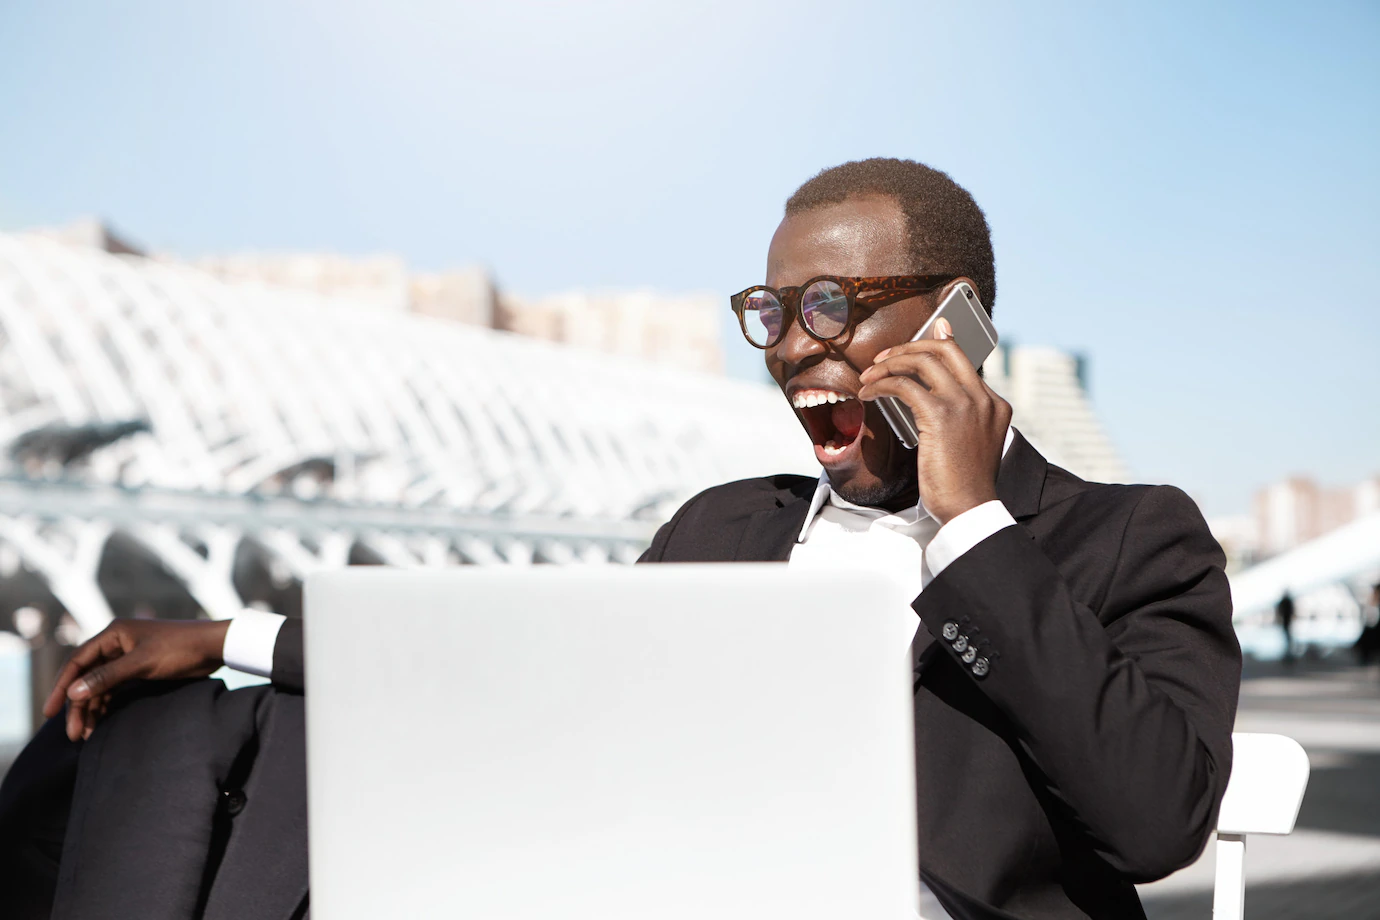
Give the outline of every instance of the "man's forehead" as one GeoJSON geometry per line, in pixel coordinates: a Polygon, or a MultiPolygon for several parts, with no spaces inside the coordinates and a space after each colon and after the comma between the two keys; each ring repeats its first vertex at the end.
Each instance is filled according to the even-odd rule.
{"type": "Polygon", "coordinates": [[[854,276],[900,274],[910,271],[909,243],[904,214],[894,200],[887,196],[868,196],[848,199],[842,202],[788,215],[781,223],[773,237],[768,255],[768,283],[780,286],[798,283],[818,274],[854,276]]]}

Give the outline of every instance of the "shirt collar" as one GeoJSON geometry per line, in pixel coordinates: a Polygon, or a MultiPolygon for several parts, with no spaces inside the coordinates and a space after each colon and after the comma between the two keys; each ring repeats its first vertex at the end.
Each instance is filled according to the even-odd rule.
{"type": "MultiPolygon", "coordinates": [[[[882,516],[888,513],[881,509],[857,505],[832,492],[826,471],[822,470],[808,511],[796,542],[803,543],[812,524],[824,504],[829,503],[841,508],[859,513],[882,516]]],[[[1013,441],[1014,429],[1009,425],[1003,443],[1002,456],[1004,458],[1013,441]]],[[[918,502],[914,509],[917,521],[922,517],[929,516],[929,512],[924,508],[923,503],[918,502]]]]}

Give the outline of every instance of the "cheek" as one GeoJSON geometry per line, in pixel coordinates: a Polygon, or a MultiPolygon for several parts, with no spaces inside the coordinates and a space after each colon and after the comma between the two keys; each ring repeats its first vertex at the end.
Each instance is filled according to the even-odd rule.
{"type": "Polygon", "coordinates": [[[885,308],[859,325],[849,352],[865,363],[858,366],[870,366],[876,354],[884,349],[909,342],[933,312],[929,307],[914,308],[915,300],[885,308]]]}
{"type": "Polygon", "coordinates": [[[894,323],[878,323],[872,324],[866,323],[859,326],[846,350],[849,358],[860,369],[873,365],[876,354],[884,349],[905,342],[909,337],[901,325],[894,323]]]}

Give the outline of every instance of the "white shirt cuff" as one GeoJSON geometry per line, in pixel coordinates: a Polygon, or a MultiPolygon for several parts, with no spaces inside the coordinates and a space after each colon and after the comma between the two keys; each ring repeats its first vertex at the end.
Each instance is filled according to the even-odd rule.
{"type": "Polygon", "coordinates": [[[968,510],[952,519],[938,530],[925,550],[925,562],[932,577],[938,577],[944,569],[985,539],[1016,522],[1000,500],[992,500],[968,510]]]}
{"type": "Polygon", "coordinates": [[[278,633],[286,618],[282,615],[251,609],[246,609],[231,619],[224,641],[222,656],[225,667],[263,677],[271,677],[274,650],[278,633]]]}

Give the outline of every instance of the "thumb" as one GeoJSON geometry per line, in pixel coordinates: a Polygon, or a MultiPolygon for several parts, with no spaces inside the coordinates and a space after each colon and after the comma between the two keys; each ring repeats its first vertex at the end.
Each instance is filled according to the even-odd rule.
{"type": "Polygon", "coordinates": [[[81,701],[100,696],[111,691],[125,682],[140,675],[145,663],[146,656],[136,651],[94,668],[72,684],[67,695],[70,700],[81,701]]]}

